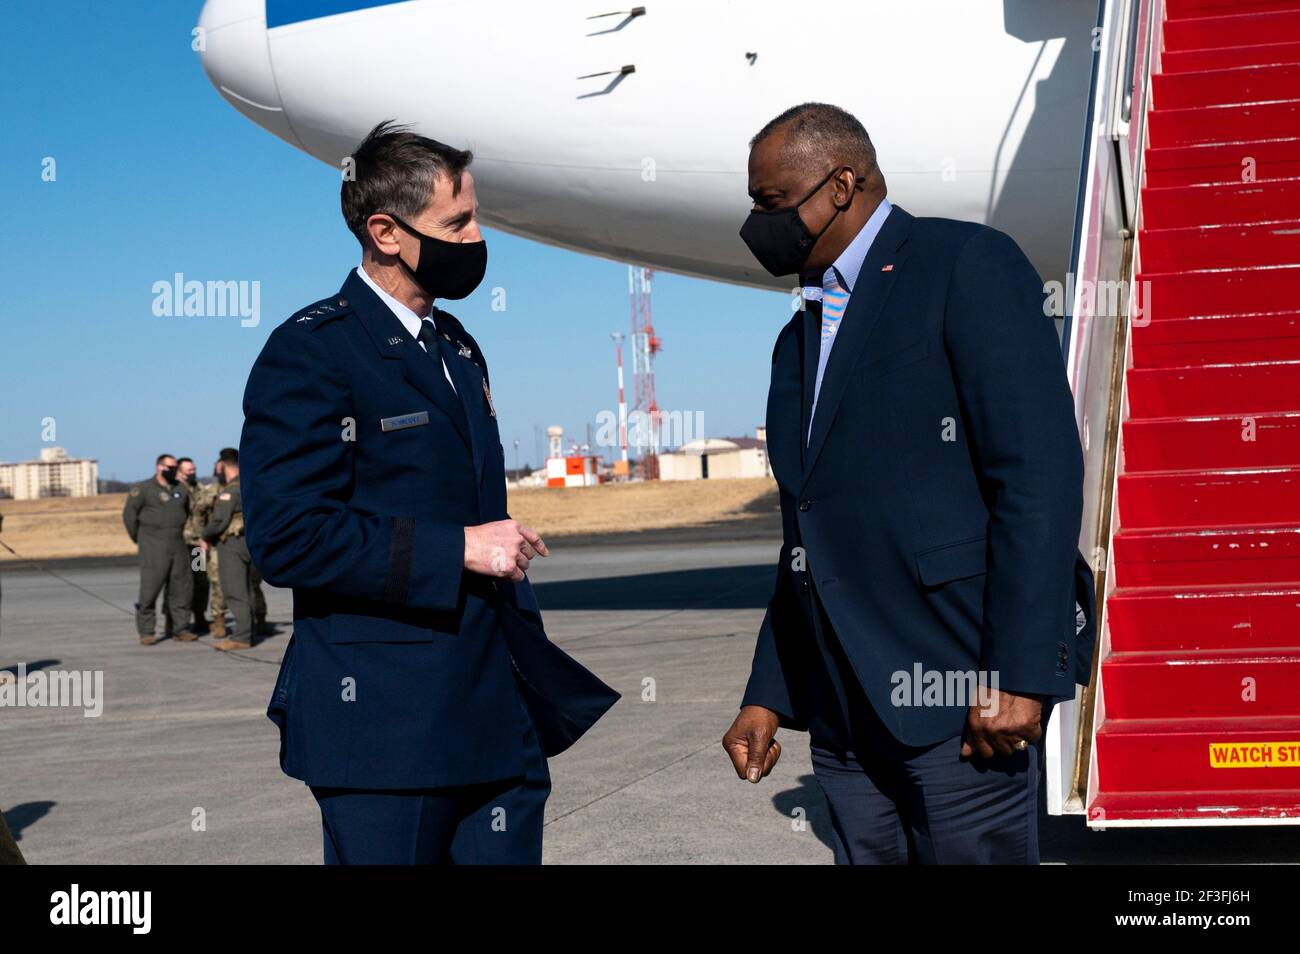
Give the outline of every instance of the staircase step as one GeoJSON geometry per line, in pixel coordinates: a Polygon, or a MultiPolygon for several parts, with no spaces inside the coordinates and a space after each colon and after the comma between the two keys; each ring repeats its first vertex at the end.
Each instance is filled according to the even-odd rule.
{"type": "MultiPolygon", "coordinates": [[[[1300,177],[1300,136],[1244,142],[1215,143],[1159,148],[1147,146],[1144,161],[1145,179],[1144,200],[1146,191],[1182,186],[1211,184],[1244,185],[1248,171],[1250,183],[1284,180],[1300,177]]],[[[1144,226],[1149,227],[1163,227],[1150,219],[1150,210],[1144,201],[1144,226]]],[[[1204,215],[1197,215],[1192,222],[1175,222],[1171,225],[1203,225],[1204,215]]],[[[1161,193],[1156,196],[1157,206],[1161,201],[1161,193]]],[[[1195,193],[1188,200],[1195,201],[1195,193]]]]}
{"type": "Polygon", "coordinates": [[[1141,368],[1168,367],[1300,359],[1300,312],[1288,311],[1259,314],[1220,316],[1201,316],[1137,324],[1132,329],[1132,353],[1134,366],[1141,368]]]}
{"type": "Polygon", "coordinates": [[[1245,526],[1300,522],[1300,466],[1263,469],[1224,469],[1220,470],[1124,473],[1118,477],[1119,523],[1124,529],[1147,529],[1190,526],[1211,527],[1245,526]]]}
{"type": "Polygon", "coordinates": [[[1116,589],[1108,598],[1106,615],[1113,653],[1209,650],[1275,649],[1293,646],[1300,637],[1300,583],[1267,587],[1214,586],[1189,588],[1144,587],[1116,589]]]}
{"type": "MultiPolygon", "coordinates": [[[[1218,225],[1241,225],[1300,220],[1300,178],[1270,179],[1258,178],[1251,182],[1239,181],[1198,185],[1145,188],[1142,194],[1142,227],[1149,230],[1204,227],[1218,225]]],[[[1247,153],[1239,152],[1237,156],[1238,180],[1240,179],[1241,160],[1247,153]]]]}
{"type": "Polygon", "coordinates": [[[1300,264],[1300,219],[1288,221],[1241,225],[1195,226],[1159,229],[1142,229],[1140,233],[1140,270],[1147,272],[1172,272],[1200,269],[1216,269],[1272,265],[1300,264]]]}
{"type": "Polygon", "coordinates": [[[1243,67],[1295,63],[1300,62],[1300,42],[1268,42],[1252,45],[1223,47],[1184,51],[1166,51],[1161,55],[1160,68],[1163,74],[1171,74],[1243,67]]]}
{"type": "Polygon", "coordinates": [[[1221,825],[1231,823],[1260,824],[1269,821],[1291,823],[1300,818],[1300,791],[1247,791],[1196,792],[1099,792],[1087,809],[1088,825],[1099,827],[1181,825],[1221,825]]]}
{"type": "Polygon", "coordinates": [[[1147,322],[1207,315],[1235,315],[1271,312],[1300,301],[1300,264],[1216,269],[1188,270],[1173,272],[1142,272],[1137,275],[1136,300],[1139,310],[1134,321],[1147,322]]]}
{"type": "Polygon", "coordinates": [[[1240,12],[1242,7],[1234,3],[1231,14],[1169,19],[1163,25],[1164,50],[1171,51],[1206,49],[1267,43],[1300,41],[1300,10],[1290,7],[1258,12],[1240,12]]]}
{"type": "Polygon", "coordinates": [[[1218,105],[1255,103],[1300,98],[1300,62],[1273,65],[1241,67],[1169,74],[1163,73],[1152,76],[1152,104],[1155,109],[1185,108],[1199,108],[1218,105]]]}
{"type": "Polygon", "coordinates": [[[1195,469],[1268,467],[1300,465],[1300,412],[1267,414],[1131,419],[1122,424],[1122,436],[1125,472],[1195,469]]]}
{"type": "Polygon", "coordinates": [[[1292,137],[1300,126],[1300,100],[1286,99],[1280,101],[1187,108],[1153,109],[1148,115],[1148,141],[1156,148],[1201,143],[1216,143],[1292,137]]]}
{"type": "Polygon", "coordinates": [[[1107,718],[1095,735],[1099,787],[1105,792],[1200,793],[1239,791],[1276,793],[1287,804],[1300,800],[1300,717],[1259,716],[1250,718],[1122,720],[1107,718]]]}
{"type": "Polygon", "coordinates": [[[1300,402],[1300,361],[1272,361],[1264,362],[1165,368],[1131,368],[1126,372],[1129,414],[1131,418],[1182,417],[1236,414],[1249,415],[1294,410],[1300,402]]]}
{"type": "Polygon", "coordinates": [[[1278,10],[1300,10],[1300,0],[1165,0],[1166,15],[1170,20],[1198,17],[1217,16],[1245,12],[1264,12],[1278,10]]]}
{"type": "Polygon", "coordinates": [[[1112,653],[1101,663],[1107,719],[1157,719],[1265,717],[1300,717],[1300,646],[1274,650],[1152,652],[1112,653]]]}
{"type": "Polygon", "coordinates": [[[1289,583],[1300,580],[1300,525],[1218,528],[1193,527],[1183,528],[1141,529],[1123,528],[1113,536],[1113,563],[1117,587],[1165,586],[1170,587],[1222,584],[1258,584],[1289,583]]]}

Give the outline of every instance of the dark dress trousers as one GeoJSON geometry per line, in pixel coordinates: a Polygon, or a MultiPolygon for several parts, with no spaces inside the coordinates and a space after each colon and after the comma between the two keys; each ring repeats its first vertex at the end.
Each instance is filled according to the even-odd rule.
{"type": "MultiPolygon", "coordinates": [[[[1046,697],[1045,709],[1089,677],[1092,649],[1092,573],[1077,550],[1082,508],[1082,453],[1054,323],[1043,311],[1043,283],[1012,238],[989,227],[947,219],[917,218],[895,205],[865,258],[836,335],[808,436],[820,343],[816,308],[795,315],[779,334],[774,350],[767,416],[768,451],[779,489],[784,538],[774,594],[763,622],[743,703],[771,708],[785,727],[810,730],[817,773],[836,817],[847,829],[899,810],[898,825],[878,825],[885,843],[855,829],[844,838],[871,849],[836,848],[839,860],[891,860],[895,841],[923,842],[919,860],[1030,860],[1037,849],[1022,837],[1008,851],[987,850],[974,805],[991,798],[1007,800],[1008,811],[985,813],[990,829],[1032,822],[1037,783],[1001,764],[956,763],[970,699],[919,700],[898,686],[921,674],[994,674],[998,689],[1046,697]],[[969,786],[946,830],[973,829],[965,850],[927,851],[926,791],[951,794],[969,786]],[[856,768],[856,788],[826,774],[828,752],[856,768]],[[863,776],[885,797],[864,810],[863,776]],[[1076,601],[1084,608],[1089,624],[1076,636],[1076,601]],[[991,792],[979,787],[993,777],[1007,783],[991,792]]],[[[1036,746],[1012,760],[1038,770],[1036,746]]]]}
{"type": "Polygon", "coordinates": [[[509,791],[531,801],[493,829],[518,851],[460,852],[460,860],[536,860],[540,855],[540,801],[546,798],[545,759],[577,739],[618,696],[546,639],[530,584],[495,580],[463,570],[464,528],[507,518],[503,454],[481,349],[453,316],[437,310],[438,348],[427,354],[367,284],[353,272],[339,294],[301,310],[271,334],[247,381],[240,452],[247,544],[254,562],[267,582],[294,590],[294,630],[267,713],[281,730],[281,768],[308,783],[321,801],[327,853],[371,861],[445,860],[457,826],[474,818],[481,793],[509,791]],[[456,810],[410,811],[412,797],[457,805],[456,810]]]}

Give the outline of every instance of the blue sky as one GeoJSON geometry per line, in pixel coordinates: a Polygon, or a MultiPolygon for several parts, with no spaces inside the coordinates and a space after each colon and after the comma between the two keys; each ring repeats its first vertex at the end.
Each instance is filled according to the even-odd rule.
{"type": "MultiPolygon", "coordinates": [[[[295,150],[236,113],[208,83],[190,43],[200,0],[133,0],[129,3],[19,0],[6,6],[5,30],[0,31],[0,165],[5,199],[0,251],[0,460],[34,459],[43,445],[43,420],[54,418],[57,445],[99,460],[101,478],[137,479],[151,473],[159,451],[195,457],[203,474],[221,446],[238,443],[244,380],[268,333],[295,310],[336,291],[360,252],[338,215],[338,171],[295,150]],[[243,328],[236,317],[155,317],[153,285],[179,272],[188,279],[260,281],[261,323],[243,328]],[[43,181],[47,157],[54,159],[55,180],[43,181]]],[[[616,406],[612,332],[628,330],[627,267],[489,231],[489,272],[480,290],[451,309],[477,337],[489,360],[508,466],[514,466],[513,440],[518,437],[521,462],[536,462],[534,430],[555,423],[581,439],[599,411],[616,406]],[[492,311],[489,289],[509,288],[508,310],[492,311]]],[[[788,296],[659,273],[654,288],[655,325],[666,345],[655,368],[661,407],[702,413],[707,436],[750,434],[763,418],[772,341],[788,313],[788,296]]]]}

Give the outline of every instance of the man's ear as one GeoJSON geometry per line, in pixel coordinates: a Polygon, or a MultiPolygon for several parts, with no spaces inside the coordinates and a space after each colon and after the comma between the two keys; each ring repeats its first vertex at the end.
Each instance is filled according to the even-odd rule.
{"type": "Polygon", "coordinates": [[[854,194],[858,189],[858,185],[863,181],[863,177],[858,177],[852,167],[846,166],[841,168],[834,178],[837,188],[832,194],[832,200],[837,209],[844,211],[851,204],[854,194]],[[844,196],[843,200],[839,201],[840,194],[844,196]]]}
{"type": "Polygon", "coordinates": [[[386,255],[396,255],[401,247],[397,237],[398,227],[391,217],[382,213],[374,213],[367,220],[367,230],[372,243],[377,250],[386,255]]]}

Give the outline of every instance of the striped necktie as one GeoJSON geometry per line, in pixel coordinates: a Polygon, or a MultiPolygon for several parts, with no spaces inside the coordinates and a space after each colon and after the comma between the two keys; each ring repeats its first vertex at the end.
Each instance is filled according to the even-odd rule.
{"type": "Polygon", "coordinates": [[[805,438],[806,442],[811,443],[812,423],[831,351],[850,293],[839,284],[837,273],[832,269],[829,278],[824,281],[821,308],[821,330],[818,360],[808,432],[805,438]]]}
{"type": "Polygon", "coordinates": [[[828,351],[826,344],[836,333],[846,305],[849,298],[849,292],[841,287],[836,276],[833,271],[830,277],[823,286],[822,309],[821,340],[823,344],[823,351],[828,351]]]}

